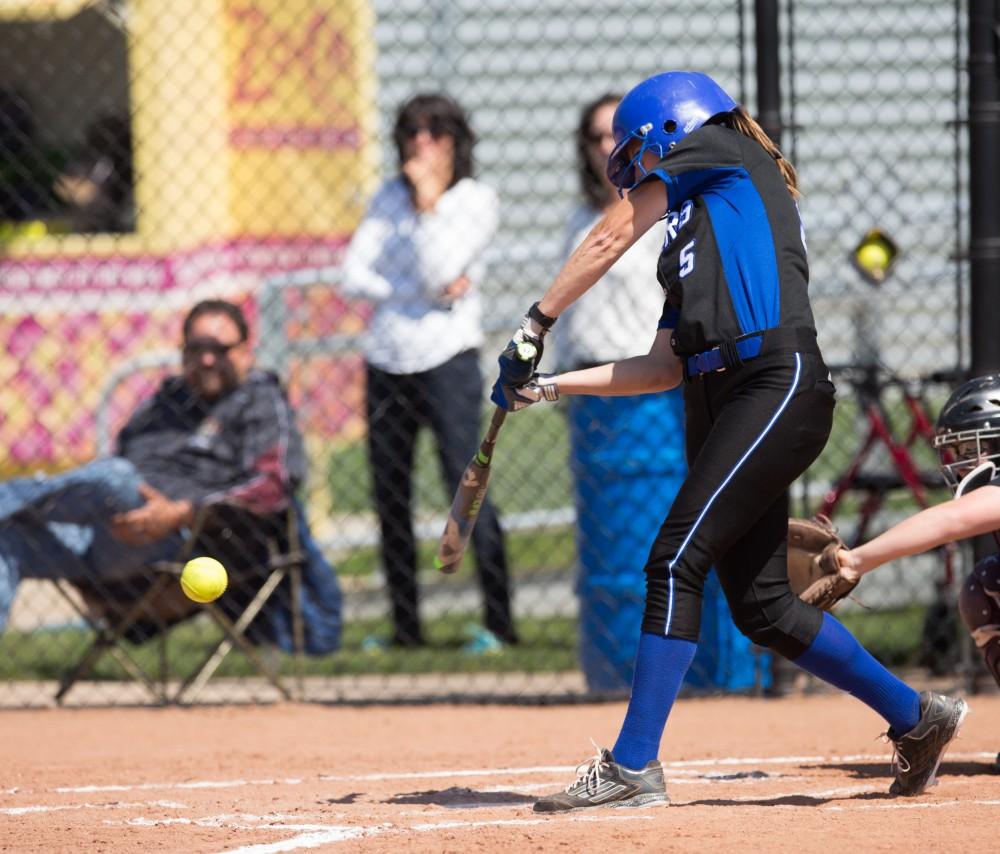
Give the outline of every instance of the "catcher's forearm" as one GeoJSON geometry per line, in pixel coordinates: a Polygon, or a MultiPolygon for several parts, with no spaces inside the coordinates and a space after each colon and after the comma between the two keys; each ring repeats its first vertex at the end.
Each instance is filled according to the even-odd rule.
{"type": "Polygon", "coordinates": [[[937,547],[969,537],[987,533],[1000,528],[1000,487],[985,486],[962,497],[924,510],[896,525],[867,543],[850,551],[854,567],[859,573],[864,574],[887,562],[902,557],[918,554],[937,547]]]}

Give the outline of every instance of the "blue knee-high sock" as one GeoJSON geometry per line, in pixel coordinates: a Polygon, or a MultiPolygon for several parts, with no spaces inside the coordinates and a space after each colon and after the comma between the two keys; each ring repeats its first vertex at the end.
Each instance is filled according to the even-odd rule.
{"type": "Polygon", "coordinates": [[[689,641],[643,632],[640,638],[629,705],[623,725],[612,752],[617,763],[631,769],[642,769],[650,761],[656,758],[666,721],[686,673],[695,654],[698,645],[689,641]]]}
{"type": "Polygon", "coordinates": [[[885,668],[866,651],[842,624],[828,613],[824,613],[822,626],[814,641],[804,653],[794,660],[795,664],[831,684],[852,694],[885,718],[895,733],[904,734],[918,723],[920,715],[919,695],[885,668]]]}

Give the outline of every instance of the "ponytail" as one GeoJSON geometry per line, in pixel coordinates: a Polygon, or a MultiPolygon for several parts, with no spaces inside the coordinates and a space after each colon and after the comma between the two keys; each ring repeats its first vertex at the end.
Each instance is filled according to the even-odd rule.
{"type": "Polygon", "coordinates": [[[798,199],[800,195],[796,171],[790,162],[783,157],[779,149],[755,119],[747,113],[743,107],[739,106],[728,114],[724,123],[746,136],[754,140],[764,148],[767,153],[773,157],[783,177],[788,190],[794,199],[798,199]]]}

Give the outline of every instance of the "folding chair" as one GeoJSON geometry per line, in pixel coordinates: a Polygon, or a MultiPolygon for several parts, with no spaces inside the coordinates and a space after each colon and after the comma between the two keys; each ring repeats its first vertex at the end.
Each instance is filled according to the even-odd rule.
{"type": "Polygon", "coordinates": [[[92,579],[58,579],[55,585],[95,633],[95,639],[74,666],[63,676],[54,699],[61,704],[75,683],[90,674],[104,653],[112,655],[130,675],[146,687],[158,703],[191,702],[201,692],[233,647],[241,649],[255,668],[287,700],[294,696],[278,672],[255,648],[270,639],[262,620],[254,622],[268,606],[278,607],[277,592],[285,593],[291,617],[297,693],[301,696],[305,634],[300,605],[303,566],[306,558],[299,542],[298,512],[294,505],[278,516],[259,516],[235,505],[217,504],[202,508],[192,527],[192,535],[174,559],[153,564],[131,579],[111,581],[92,579]],[[167,640],[171,626],[204,612],[223,632],[201,661],[172,694],[169,687],[167,640]],[[188,558],[199,553],[212,555],[227,566],[231,581],[226,593],[216,603],[196,604],[185,598],[177,581],[188,558]],[[142,643],[155,638],[159,646],[158,666],[155,675],[147,674],[122,642],[142,643]]]}

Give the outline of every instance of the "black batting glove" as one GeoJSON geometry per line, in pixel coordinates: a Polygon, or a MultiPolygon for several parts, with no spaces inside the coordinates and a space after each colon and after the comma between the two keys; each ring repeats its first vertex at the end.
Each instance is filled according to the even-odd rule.
{"type": "Polygon", "coordinates": [[[498,358],[499,375],[492,389],[491,399],[494,404],[508,410],[512,410],[512,402],[505,389],[516,389],[528,383],[536,372],[544,350],[543,339],[556,320],[542,313],[538,308],[538,304],[534,303],[523,318],[520,326],[498,358]]]}

